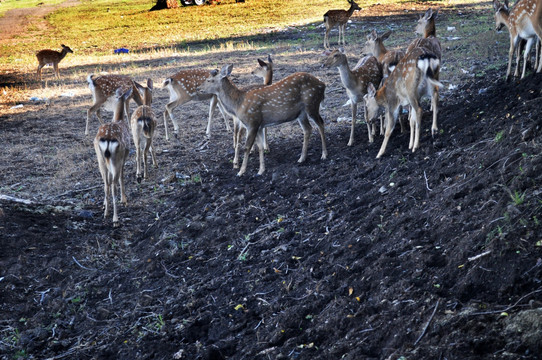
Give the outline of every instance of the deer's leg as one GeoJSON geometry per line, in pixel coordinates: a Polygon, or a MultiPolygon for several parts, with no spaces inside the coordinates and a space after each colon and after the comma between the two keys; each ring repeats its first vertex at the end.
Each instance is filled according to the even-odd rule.
{"type": "Polygon", "coordinates": [[[385,152],[387,145],[387,144],[395,126],[395,118],[390,109],[386,109],[386,126],[385,130],[384,139],[378,154],[377,153],[377,158],[380,158],[385,152]]]}
{"type": "Polygon", "coordinates": [[[516,39],[511,38],[509,52],[508,60],[508,64],[506,76],[508,82],[510,79],[511,69],[513,57],[515,50],[517,46],[518,40],[519,42],[519,37],[516,37],[516,39]]]}
{"type": "Polygon", "coordinates": [[[174,128],[174,134],[176,138],[178,135],[178,124],[176,120],[174,118],[172,114],[173,109],[187,102],[185,99],[179,98],[167,104],[163,115],[164,119],[165,133],[166,140],[169,140],[168,128],[167,123],[167,117],[168,115],[173,124],[174,128]]]}
{"type": "Polygon", "coordinates": [[[370,123],[368,120],[367,108],[365,106],[364,109],[364,118],[367,125],[368,130],[369,142],[369,143],[373,143],[374,141],[374,136],[376,131],[375,129],[375,125],[374,123],[370,123]]]}
{"type": "MultiPolygon", "coordinates": [[[[532,37],[527,40],[525,47],[524,56],[524,60],[522,73],[521,78],[522,79],[525,77],[527,60],[530,54],[530,53],[535,37],[532,37]]],[[[518,58],[518,64],[519,62],[519,56],[518,58]]]]}
{"type": "Polygon", "coordinates": [[[298,163],[303,163],[306,159],[308,149],[308,145],[312,129],[312,126],[311,126],[308,118],[306,113],[302,113],[298,119],[298,121],[303,130],[304,138],[302,149],[302,152],[300,158],[298,159],[298,163]]]}
{"type": "Polygon", "coordinates": [[[237,124],[236,126],[237,128],[235,132],[234,130],[234,144],[235,142],[234,155],[233,165],[234,169],[239,168],[239,158],[240,142],[244,132],[246,131],[245,127],[243,126],[237,118],[234,118],[234,125],[237,124]]]}
{"type": "Polygon", "coordinates": [[[141,144],[141,139],[140,137],[137,133],[134,137],[134,145],[136,149],[136,179],[139,184],[141,181],[141,144]]]}
{"type": "Polygon", "coordinates": [[[53,66],[56,77],[58,79],[60,78],[59,73],[58,63],[53,63],[53,66]]]}
{"type": "Polygon", "coordinates": [[[211,98],[209,112],[208,122],[206,130],[206,134],[209,139],[211,136],[211,125],[213,116],[216,109],[218,99],[217,101],[217,99],[216,95],[213,95],[211,98]]]}
{"type": "Polygon", "coordinates": [[[523,50],[525,49],[525,45],[526,41],[524,39],[520,39],[516,51],[516,64],[515,66],[514,77],[519,77],[519,71],[520,61],[522,54],[523,50]]]}
{"type": "Polygon", "coordinates": [[[316,123],[321,139],[322,148],[322,152],[321,159],[323,160],[327,159],[327,154],[328,156],[325,134],[324,121],[320,115],[319,114],[310,115],[312,120],[316,123]]]}
{"type": "Polygon", "coordinates": [[[37,69],[37,80],[41,80],[41,70],[43,66],[43,65],[40,64],[37,69]]]}
{"type": "MultiPolygon", "coordinates": [[[[352,146],[354,143],[354,138],[355,126],[357,110],[357,104],[354,100],[350,99],[351,101],[351,118],[352,116],[351,128],[350,137],[347,146],[352,146]]],[[[369,136],[369,142],[370,140],[370,134],[369,136]]]]}
{"type": "Polygon", "coordinates": [[[539,65],[541,64],[540,57],[542,53],[541,38],[540,40],[540,37],[536,43],[535,62],[535,68],[537,73],[541,71],[542,70],[542,66],[539,65]]]}
{"type": "Polygon", "coordinates": [[[433,137],[438,134],[438,127],[437,123],[438,111],[438,104],[439,96],[438,87],[433,88],[433,89],[431,101],[432,101],[433,116],[432,126],[431,131],[432,129],[432,137],[433,137]]]}
{"type": "Polygon", "coordinates": [[[327,23],[325,23],[326,31],[325,29],[324,44],[324,48],[328,49],[330,47],[329,42],[329,35],[331,28],[327,23]]]}
{"type": "MultiPolygon", "coordinates": [[[[245,145],[245,150],[243,162],[239,171],[238,176],[242,176],[246,171],[250,150],[251,150],[256,138],[259,126],[259,122],[256,124],[249,128],[247,128],[247,134],[248,132],[247,139],[245,145]]],[[[260,164],[260,171],[257,173],[259,174],[265,170],[265,166],[262,160],[263,158],[262,156],[260,159],[261,163],[260,164]]]]}

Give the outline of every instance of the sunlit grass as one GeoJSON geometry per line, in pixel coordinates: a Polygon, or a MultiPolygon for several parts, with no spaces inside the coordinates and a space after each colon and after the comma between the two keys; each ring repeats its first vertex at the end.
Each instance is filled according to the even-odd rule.
{"type": "Polygon", "coordinates": [[[7,11],[12,9],[23,8],[48,5],[54,5],[62,2],[66,0],[5,0],[0,3],[0,17],[4,16],[7,11]]]}

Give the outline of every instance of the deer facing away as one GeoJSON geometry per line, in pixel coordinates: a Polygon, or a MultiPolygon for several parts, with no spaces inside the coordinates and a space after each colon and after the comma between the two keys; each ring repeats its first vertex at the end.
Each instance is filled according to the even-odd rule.
{"type": "Polygon", "coordinates": [[[263,143],[261,137],[257,140],[257,135],[262,133],[259,129],[296,120],[300,123],[304,134],[302,153],[298,161],[300,163],[305,161],[308,148],[308,144],[312,129],[309,118],[315,122],[318,128],[322,143],[322,159],[327,159],[327,152],[324,129],[324,122],[319,113],[319,105],[324,98],[325,84],[313,76],[307,73],[295,73],[271,85],[245,92],[235,86],[228,77],[231,73],[233,65],[226,65],[220,71],[214,70],[199,89],[202,93],[217,95],[228,113],[233,113],[243,124],[247,130],[247,138],[243,162],[238,175],[240,176],[245,173],[251,148],[256,140],[259,149],[260,167],[258,172],[260,176],[265,170],[263,143]]]}
{"type": "Polygon", "coordinates": [[[123,103],[125,107],[124,112],[125,115],[128,119],[129,113],[129,102],[132,98],[139,106],[143,104],[143,100],[137,88],[136,83],[131,77],[124,75],[118,75],[114,74],[98,76],[90,74],[87,79],[93,98],[93,104],[87,111],[87,115],[85,131],[85,135],[89,135],[89,124],[93,113],[95,112],[101,124],[104,124],[100,110],[103,104],[107,110],[112,111],[114,110],[118,101],[116,98],[116,92],[118,88],[121,88],[124,94],[128,89],[132,89],[131,93],[123,103]]]}
{"type": "Polygon", "coordinates": [[[74,53],[69,47],[62,44],[62,49],[60,52],[58,51],[48,49],[42,50],[36,53],[36,56],[39,64],[37,70],[37,79],[41,81],[41,74],[42,68],[46,65],[52,65],[57,79],[60,78],[58,65],[61,60],[69,53],[74,53]]]}
{"type": "Polygon", "coordinates": [[[121,197],[121,202],[126,205],[127,201],[124,185],[124,165],[128,156],[130,147],[130,133],[128,124],[124,121],[124,104],[128,99],[132,92],[132,88],[128,88],[124,93],[120,87],[116,92],[116,99],[115,110],[112,123],[101,125],[94,140],[94,146],[98,161],[99,168],[104,184],[104,219],[109,215],[109,194],[111,194],[113,206],[113,226],[117,227],[119,224],[116,201],[116,189],[118,183],[120,185],[121,197]]]}
{"type": "Polygon", "coordinates": [[[332,28],[338,25],[339,31],[339,37],[338,44],[341,45],[341,36],[342,34],[343,45],[345,45],[345,31],[346,25],[349,19],[352,15],[355,10],[361,10],[357,3],[352,0],[347,0],[351,7],[347,10],[331,10],[327,11],[324,15],[325,32],[324,41],[324,46],[326,49],[330,47],[329,40],[329,34],[332,28]]]}
{"type": "Polygon", "coordinates": [[[392,32],[388,31],[379,36],[375,29],[367,36],[367,40],[362,50],[362,56],[371,55],[376,57],[382,66],[383,78],[388,77],[398,63],[404,56],[405,52],[401,50],[394,50],[388,51],[383,44],[384,40],[388,39],[392,32]]]}
{"type": "Polygon", "coordinates": [[[136,178],[138,182],[141,182],[141,162],[143,162],[143,177],[145,180],[148,176],[147,165],[147,157],[150,150],[153,166],[157,167],[154,148],[152,144],[153,138],[157,123],[151,107],[152,101],[152,97],[153,83],[150,77],[147,81],[147,87],[140,87],[143,92],[143,101],[144,105],[139,106],[133,113],[131,119],[131,127],[134,144],[136,151],[136,178]]]}
{"type": "MultiPolygon", "coordinates": [[[[328,67],[337,67],[339,71],[342,83],[345,88],[350,101],[352,116],[352,120],[350,136],[348,146],[354,145],[354,133],[357,111],[357,103],[363,103],[363,97],[367,92],[367,88],[370,83],[379,85],[382,79],[382,69],[377,59],[373,56],[366,57],[359,67],[350,71],[347,58],[342,49],[335,50],[328,55],[323,64],[328,67]]],[[[371,144],[374,140],[374,128],[367,122],[369,141],[371,144]]],[[[367,119],[365,114],[365,121],[367,119]]]]}
{"type": "MultiPolygon", "coordinates": [[[[217,103],[217,97],[211,94],[204,94],[198,93],[196,89],[202,84],[209,75],[209,70],[201,69],[187,69],[178,72],[164,81],[162,87],[167,88],[170,95],[170,99],[163,114],[166,140],[169,140],[169,136],[167,122],[168,115],[173,124],[175,137],[179,129],[178,124],[172,114],[173,110],[177,107],[193,100],[198,101],[211,100],[210,105],[208,123],[206,131],[206,136],[211,137],[211,128],[212,118],[216,109],[217,103]]],[[[226,125],[227,130],[230,131],[231,129],[225,114],[220,104],[218,104],[226,125]]]]}
{"type": "Polygon", "coordinates": [[[389,138],[394,128],[399,112],[400,105],[410,105],[410,137],[409,148],[414,152],[419,146],[422,111],[419,102],[423,95],[432,96],[435,87],[443,85],[435,79],[435,72],[440,65],[440,61],[436,55],[423,48],[415,48],[402,59],[381,88],[377,92],[373,84],[369,85],[365,101],[367,109],[368,120],[372,121],[377,117],[380,108],[384,108],[386,120],[385,136],[377,157],[380,158],[385,152],[389,138]]]}
{"type": "MultiPolygon", "coordinates": [[[[495,12],[496,27],[497,31],[501,30],[504,25],[508,28],[510,36],[510,44],[508,58],[508,64],[506,76],[508,81],[510,80],[512,60],[515,51],[522,39],[526,40],[523,69],[521,79],[525,78],[527,60],[529,56],[532,45],[542,39],[542,3],[538,0],[519,0],[510,10],[507,0],[502,4],[497,0],[493,0],[493,5],[495,12]]],[[[537,73],[542,72],[542,61],[538,61],[537,73]]],[[[515,76],[518,76],[519,62],[519,53],[518,56],[515,76]]],[[[538,55],[542,55],[542,46],[538,55]]]]}

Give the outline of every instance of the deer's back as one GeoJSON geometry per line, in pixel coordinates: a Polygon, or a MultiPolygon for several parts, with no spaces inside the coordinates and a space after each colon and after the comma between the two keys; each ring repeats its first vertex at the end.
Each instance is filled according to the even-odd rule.
{"type": "Polygon", "coordinates": [[[93,94],[98,93],[103,96],[108,98],[114,95],[116,91],[119,87],[121,88],[123,93],[129,89],[133,87],[133,81],[130,77],[125,75],[120,75],[113,74],[109,75],[104,75],[95,77],[90,75],[89,81],[89,85],[93,94]]]}

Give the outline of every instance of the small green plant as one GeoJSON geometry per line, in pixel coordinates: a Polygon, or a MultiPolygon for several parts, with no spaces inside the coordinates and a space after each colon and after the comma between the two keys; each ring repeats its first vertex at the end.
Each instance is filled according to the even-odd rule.
{"type": "Polygon", "coordinates": [[[499,131],[496,135],[494,139],[495,143],[498,143],[502,141],[504,136],[504,131],[499,131]]]}
{"type": "Polygon", "coordinates": [[[525,192],[521,193],[516,190],[514,193],[511,193],[510,196],[514,205],[518,206],[524,203],[525,199],[525,192]]]}

